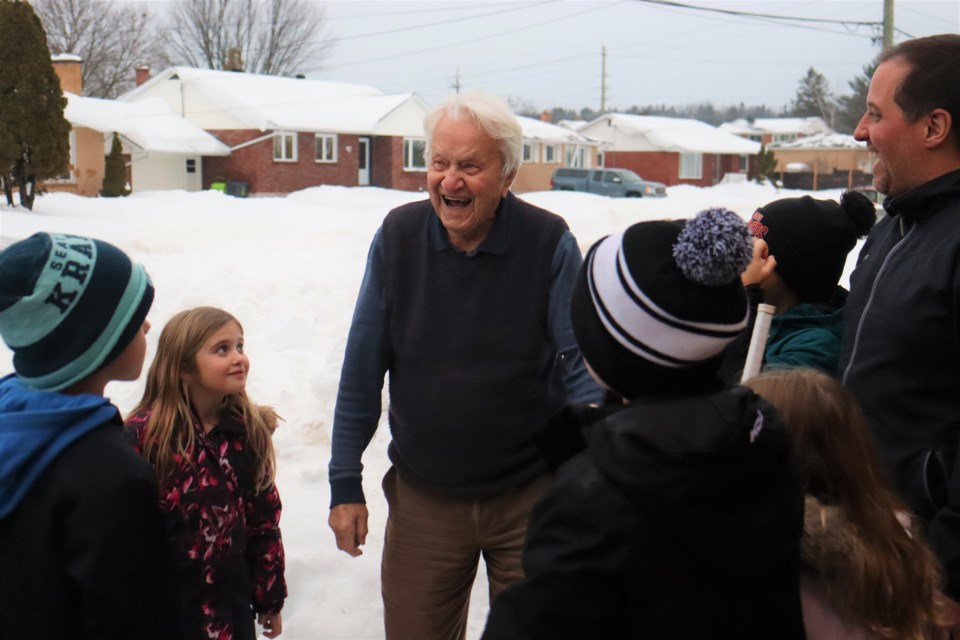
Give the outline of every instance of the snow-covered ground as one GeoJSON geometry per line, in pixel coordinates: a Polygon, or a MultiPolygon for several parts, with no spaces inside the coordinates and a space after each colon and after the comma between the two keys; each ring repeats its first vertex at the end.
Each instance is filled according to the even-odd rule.
{"type": "MultiPolygon", "coordinates": [[[[327,474],[332,416],[346,337],[371,238],[389,208],[426,197],[424,193],[324,186],[295,193],[283,198],[236,199],[217,192],[146,192],[119,199],[88,199],[60,193],[38,197],[33,213],[0,205],[0,239],[4,244],[42,230],[93,236],[115,243],[145,265],[156,286],[156,298],[149,317],[154,329],[149,336],[148,363],[152,358],[161,327],[176,311],[199,305],[221,306],[241,320],[252,365],[248,390],[255,401],[274,405],[286,421],[274,436],[279,459],[278,486],[285,505],[281,525],[286,546],[289,595],[284,611],[284,637],[288,640],[372,640],[382,638],[379,566],[386,509],[379,483],[389,464],[386,454],[389,432],[384,421],[365,454],[365,487],[370,509],[370,532],[363,556],[354,559],[336,550],[334,538],[326,523],[329,504],[327,474]]],[[[704,188],[673,186],[663,199],[614,199],[572,192],[535,192],[521,197],[564,216],[584,251],[596,240],[641,220],[688,217],[707,207],[724,206],[748,218],[757,207],[774,199],[808,194],[747,183],[704,188]]],[[[481,566],[471,606],[468,639],[479,638],[487,614],[486,585],[481,566]]],[[[143,379],[133,383],[111,383],[106,393],[126,413],[142,394],[143,379]]],[[[0,344],[0,375],[12,371],[10,351],[0,344]]],[[[817,198],[839,198],[839,190],[812,193],[817,198]]],[[[855,249],[842,280],[846,284],[855,249]]]]}

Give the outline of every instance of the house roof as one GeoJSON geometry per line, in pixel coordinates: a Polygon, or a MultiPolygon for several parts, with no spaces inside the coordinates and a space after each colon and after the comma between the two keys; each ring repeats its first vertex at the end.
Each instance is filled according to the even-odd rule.
{"type": "Polygon", "coordinates": [[[516,116],[522,127],[524,139],[529,140],[564,143],[597,144],[597,142],[567,128],[525,116],[516,116]]]}
{"type": "Polygon", "coordinates": [[[833,131],[821,117],[811,117],[773,118],[756,118],[751,122],[745,119],[737,119],[733,121],[721,124],[719,128],[724,131],[735,134],[752,134],[756,135],[765,133],[776,134],[792,134],[807,136],[824,133],[833,133],[833,131]]]}
{"type": "Polygon", "coordinates": [[[141,149],[152,152],[218,156],[229,156],[229,149],[213,136],[171,111],[167,104],[159,98],[148,98],[136,103],[130,103],[80,96],[65,92],[68,103],[64,111],[65,118],[73,125],[84,127],[108,134],[116,132],[141,149]]]}
{"type": "Polygon", "coordinates": [[[857,141],[853,136],[845,134],[830,133],[828,134],[818,134],[806,137],[800,138],[791,142],[770,144],[771,148],[780,149],[837,149],[842,148],[866,150],[865,143],[857,141]]]}
{"type": "Polygon", "coordinates": [[[155,86],[172,79],[181,81],[186,89],[195,90],[217,109],[226,112],[252,129],[342,133],[377,134],[380,121],[407,101],[413,101],[426,112],[427,104],[415,94],[408,93],[388,95],[371,86],[356,84],[184,67],[170,67],[120,98],[127,101],[135,100],[155,86]]]}
{"type": "Polygon", "coordinates": [[[760,144],[720,130],[706,123],[691,119],[611,113],[603,115],[580,130],[585,135],[590,135],[599,123],[608,122],[621,133],[627,136],[639,139],[642,147],[655,150],[678,152],[730,154],[757,154],[760,149],[760,144]]]}

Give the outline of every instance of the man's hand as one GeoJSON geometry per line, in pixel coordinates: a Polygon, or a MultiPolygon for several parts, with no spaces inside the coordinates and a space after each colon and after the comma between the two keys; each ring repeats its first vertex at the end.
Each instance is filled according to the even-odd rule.
{"type": "Polygon", "coordinates": [[[772,274],[776,267],[776,261],[775,257],[769,254],[767,243],[763,240],[758,238],[754,238],[754,243],[752,259],[750,263],[742,274],[741,279],[744,286],[762,283],[772,274]]]}
{"type": "Polygon", "coordinates": [[[282,633],[282,614],[279,612],[275,613],[262,613],[258,614],[257,619],[258,623],[264,628],[262,635],[268,638],[275,638],[282,633]]]}
{"type": "Polygon", "coordinates": [[[354,557],[362,555],[362,551],[359,547],[365,544],[366,536],[368,532],[368,510],[366,504],[360,503],[344,503],[331,508],[328,522],[330,527],[336,535],[337,548],[354,557]]]}

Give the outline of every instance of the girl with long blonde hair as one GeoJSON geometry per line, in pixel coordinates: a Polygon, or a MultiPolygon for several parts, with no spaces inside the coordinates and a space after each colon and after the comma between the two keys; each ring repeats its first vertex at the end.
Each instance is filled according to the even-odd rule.
{"type": "Polygon", "coordinates": [[[181,311],[168,321],[160,336],[157,353],[148,374],[144,395],[125,423],[142,455],[155,467],[161,483],[161,507],[167,515],[170,534],[178,558],[183,615],[188,639],[253,640],[255,636],[254,613],[269,639],[278,636],[282,629],[281,609],[286,595],[283,548],[279,526],[281,503],[274,481],[276,461],[271,437],[278,418],[271,408],[252,404],[245,391],[250,362],[244,351],[243,329],[238,320],[227,312],[210,306],[181,311]]]}
{"type": "Polygon", "coordinates": [[[793,459],[805,488],[805,524],[802,542],[802,591],[804,618],[808,640],[852,640],[856,639],[913,640],[947,637],[945,627],[949,622],[945,601],[939,590],[941,577],[937,561],[917,530],[911,530],[909,513],[879,470],[866,421],[855,399],[835,378],[811,369],[781,369],[766,372],[744,383],[781,411],[793,443],[793,459]]]}

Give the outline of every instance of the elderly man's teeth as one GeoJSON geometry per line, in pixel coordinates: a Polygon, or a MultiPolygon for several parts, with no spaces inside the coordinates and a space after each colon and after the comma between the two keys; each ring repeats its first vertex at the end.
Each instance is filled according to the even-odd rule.
{"type": "Polygon", "coordinates": [[[444,197],[444,200],[447,205],[453,207],[464,207],[468,205],[470,201],[469,199],[462,199],[456,198],[444,197]]]}

